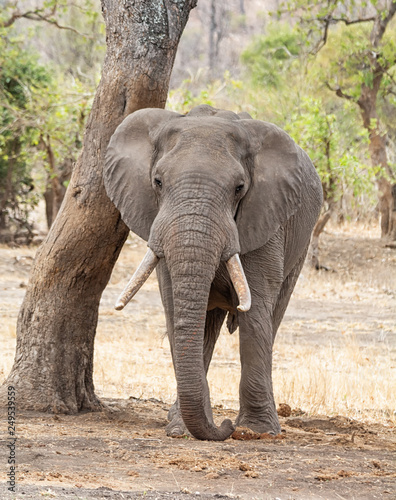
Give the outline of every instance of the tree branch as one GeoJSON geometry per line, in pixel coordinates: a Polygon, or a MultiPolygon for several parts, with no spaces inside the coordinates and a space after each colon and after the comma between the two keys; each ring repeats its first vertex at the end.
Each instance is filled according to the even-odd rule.
{"type": "Polygon", "coordinates": [[[326,16],[322,17],[318,17],[316,20],[323,24],[323,32],[321,37],[314,48],[311,52],[311,54],[315,55],[326,45],[328,37],[328,32],[331,24],[336,24],[341,22],[347,25],[351,25],[361,23],[372,22],[376,20],[376,17],[372,17],[360,19],[355,19],[351,20],[346,18],[339,18],[333,17],[330,13],[326,16]]]}
{"type": "Polygon", "coordinates": [[[392,19],[396,13],[396,4],[395,0],[391,0],[391,4],[388,12],[386,16],[382,17],[381,13],[378,13],[377,17],[376,17],[372,31],[370,35],[370,40],[373,46],[373,47],[377,47],[381,41],[388,24],[392,19]]]}
{"type": "Polygon", "coordinates": [[[68,30],[73,32],[81,36],[91,39],[95,38],[94,37],[80,32],[74,28],[73,27],[60,25],[56,19],[51,19],[44,16],[37,15],[37,18],[32,20],[40,21],[44,21],[55,26],[59,29],[68,30]]]}
{"type": "Polygon", "coordinates": [[[47,12],[43,9],[39,9],[22,12],[15,10],[10,16],[7,20],[0,22],[0,28],[7,28],[14,24],[17,20],[23,18],[28,19],[34,21],[39,21],[46,22],[57,27],[58,29],[62,29],[71,31],[81,36],[92,39],[94,37],[80,32],[74,28],[69,26],[63,26],[53,17],[57,10],[58,3],[56,2],[51,10],[52,11],[47,12]]]}
{"type": "Polygon", "coordinates": [[[321,17],[317,18],[320,22],[326,21],[335,24],[341,22],[345,24],[346,25],[350,25],[368,22],[372,22],[376,20],[377,18],[378,17],[374,16],[366,18],[360,18],[351,20],[346,18],[338,18],[331,16],[324,16],[326,17],[321,17]]]}
{"type": "Polygon", "coordinates": [[[323,35],[314,48],[311,52],[311,54],[315,55],[326,45],[328,37],[328,32],[330,24],[330,21],[325,21],[323,35]]]}
{"type": "Polygon", "coordinates": [[[25,12],[20,12],[17,6],[17,1],[14,6],[16,10],[15,10],[7,20],[0,23],[0,29],[1,27],[5,28],[10,26],[15,23],[18,19],[23,18],[34,20],[46,20],[51,17],[55,15],[58,6],[58,2],[56,1],[50,11],[45,14],[45,8],[39,8],[34,10],[30,10],[25,12]]]}
{"type": "Polygon", "coordinates": [[[332,87],[328,82],[325,82],[326,87],[330,90],[334,92],[339,97],[356,102],[355,98],[352,96],[344,93],[340,87],[339,86],[336,88],[332,87]]]}
{"type": "Polygon", "coordinates": [[[376,15],[352,19],[345,17],[337,17],[333,16],[335,5],[329,6],[329,12],[324,16],[318,17],[315,19],[311,19],[311,23],[317,21],[322,24],[322,36],[311,53],[316,54],[327,44],[328,33],[329,27],[333,24],[343,23],[348,26],[351,25],[372,22],[374,23],[372,31],[371,30],[370,40],[374,48],[378,47],[381,41],[387,26],[394,16],[396,12],[396,0],[391,0],[391,4],[389,10],[378,11],[376,15]],[[383,16],[384,12],[387,14],[383,16]]]}

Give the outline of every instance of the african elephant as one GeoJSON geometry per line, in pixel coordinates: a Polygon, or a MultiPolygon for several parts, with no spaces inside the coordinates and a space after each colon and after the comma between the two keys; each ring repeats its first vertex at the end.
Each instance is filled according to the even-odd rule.
{"type": "Polygon", "coordinates": [[[272,124],[252,119],[247,113],[237,114],[202,105],[183,115],[162,109],[142,109],[128,116],[115,131],[107,150],[104,174],[105,187],[108,195],[120,212],[123,220],[132,231],[149,242],[146,257],[120,297],[116,308],[121,309],[139,288],[156,266],[177,383],[177,401],[169,413],[168,435],[177,435],[187,429],[198,439],[225,440],[234,430],[231,420],[226,420],[218,427],[214,425],[206,375],[220,329],[227,314],[227,325],[231,334],[239,325],[241,366],[240,409],[236,424],[261,432],[279,434],[280,428],[272,388],[272,350],[274,339],[304,261],[311,234],[322,204],[322,190],[319,178],[308,156],[284,131],[272,124]]]}

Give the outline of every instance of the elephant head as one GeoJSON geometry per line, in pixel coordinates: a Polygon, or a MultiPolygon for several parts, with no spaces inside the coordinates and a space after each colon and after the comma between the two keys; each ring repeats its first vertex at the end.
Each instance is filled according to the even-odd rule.
{"type": "Polygon", "coordinates": [[[239,254],[246,254],[263,246],[299,207],[304,165],[307,158],[286,133],[274,125],[252,119],[246,112],[239,115],[207,106],[199,106],[186,115],[159,109],[143,109],[128,116],[117,129],[109,143],[104,174],[105,187],[109,196],[119,210],[124,221],[132,231],[147,241],[149,249],[143,262],[117,303],[117,308],[122,308],[147,278],[160,259],[165,259],[172,285],[175,348],[174,360],[181,414],[188,429],[196,438],[221,440],[227,438],[233,430],[231,422],[227,419],[218,429],[207,417],[205,412],[206,384],[203,356],[204,328],[211,285],[221,261],[225,261],[238,297],[240,314],[246,314],[250,306],[250,293],[239,259],[239,254]]]}

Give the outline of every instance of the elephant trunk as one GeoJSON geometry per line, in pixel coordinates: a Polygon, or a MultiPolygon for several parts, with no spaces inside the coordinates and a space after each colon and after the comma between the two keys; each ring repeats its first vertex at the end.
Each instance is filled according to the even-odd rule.
{"type": "Polygon", "coordinates": [[[182,417],[186,426],[193,436],[199,439],[208,440],[223,440],[230,436],[234,429],[230,420],[225,420],[218,429],[213,422],[210,407],[209,389],[206,378],[203,353],[205,324],[210,287],[220,260],[222,249],[220,240],[216,243],[212,240],[221,239],[218,233],[204,236],[193,228],[188,230],[173,232],[172,241],[172,249],[164,247],[165,255],[172,281],[174,306],[174,336],[175,340],[174,359],[178,395],[182,417]]]}

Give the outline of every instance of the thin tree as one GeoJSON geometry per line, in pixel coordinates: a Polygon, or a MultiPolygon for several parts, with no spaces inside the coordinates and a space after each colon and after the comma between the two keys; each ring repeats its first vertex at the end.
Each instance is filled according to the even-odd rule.
{"type": "Polygon", "coordinates": [[[210,0],[209,11],[209,42],[208,47],[209,69],[211,78],[215,78],[219,73],[218,69],[220,46],[222,40],[227,36],[229,28],[228,25],[229,9],[229,5],[220,0],[210,0]]]}
{"type": "MultiPolygon", "coordinates": [[[[389,164],[386,145],[387,141],[387,134],[380,122],[377,103],[383,81],[389,70],[396,62],[396,57],[389,58],[382,56],[382,42],[385,32],[396,13],[396,2],[391,0],[390,4],[387,8],[378,9],[375,15],[367,18],[357,18],[353,20],[353,24],[371,21],[372,25],[370,36],[370,50],[367,50],[366,56],[369,63],[369,78],[362,82],[359,96],[357,98],[346,93],[341,87],[334,88],[330,85],[327,86],[335,92],[337,96],[356,102],[360,109],[364,127],[369,131],[369,149],[372,165],[381,167],[381,171],[377,177],[377,183],[379,194],[379,208],[381,216],[381,236],[396,240],[396,198],[394,174],[389,164]]],[[[334,21],[347,23],[348,20],[340,19],[333,15],[334,21]]],[[[324,25],[326,32],[328,24],[327,19],[324,25]]]]}
{"type": "Polygon", "coordinates": [[[100,298],[122,247],[128,235],[128,229],[122,221],[118,212],[105,194],[102,177],[103,160],[109,140],[115,129],[128,114],[145,107],[165,107],[170,76],[179,40],[191,10],[196,4],[196,0],[171,1],[141,0],[120,2],[116,0],[102,0],[102,9],[106,27],[107,50],[100,83],[86,128],[82,152],[76,165],[62,206],[47,238],[38,251],[26,295],[19,314],[17,329],[17,347],[13,368],[1,390],[4,399],[5,387],[12,385],[17,388],[18,404],[27,408],[73,413],[83,409],[97,410],[102,405],[94,393],[93,378],[93,363],[94,343],[100,298]]]}
{"type": "MultiPolygon", "coordinates": [[[[395,81],[390,77],[390,70],[396,65],[396,60],[393,45],[389,44],[387,48],[384,42],[385,34],[391,27],[391,23],[396,13],[396,0],[371,0],[367,2],[360,8],[355,3],[317,0],[311,3],[307,10],[303,0],[295,0],[287,3],[296,9],[304,7],[305,11],[301,16],[302,23],[308,23],[310,33],[315,33],[314,24],[319,25],[320,35],[312,52],[317,53],[327,44],[331,28],[338,23],[349,27],[359,25],[370,25],[369,38],[364,49],[358,47],[355,52],[347,57],[346,65],[350,64],[351,57],[356,61],[354,72],[361,73],[362,78],[358,89],[351,93],[340,85],[326,82],[327,87],[339,97],[356,103],[360,110],[363,123],[369,134],[369,151],[373,167],[379,167],[377,178],[377,183],[379,198],[379,209],[381,216],[381,236],[396,240],[396,189],[395,174],[388,160],[386,145],[388,141],[386,131],[381,123],[378,111],[378,105],[379,97],[387,92],[383,81],[391,79],[393,86],[395,81]]],[[[339,72],[343,66],[343,62],[337,61],[337,68],[339,72]]],[[[339,80],[336,74],[335,81],[339,80]]]]}

